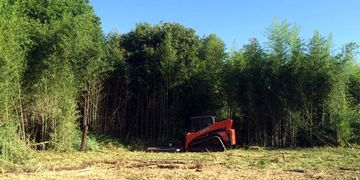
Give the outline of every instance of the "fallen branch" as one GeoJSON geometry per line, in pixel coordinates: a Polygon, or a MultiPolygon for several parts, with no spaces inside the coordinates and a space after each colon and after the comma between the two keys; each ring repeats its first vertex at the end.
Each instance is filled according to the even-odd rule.
{"type": "Polygon", "coordinates": [[[45,151],[46,144],[49,144],[51,142],[49,141],[45,141],[43,142],[42,142],[31,144],[31,146],[35,146],[36,147],[40,145],[41,145],[43,151],[44,149],[45,151]]]}

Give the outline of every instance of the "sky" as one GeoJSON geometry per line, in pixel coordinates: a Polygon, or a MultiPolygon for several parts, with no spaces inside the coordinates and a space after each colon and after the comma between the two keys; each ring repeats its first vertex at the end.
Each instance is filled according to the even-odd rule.
{"type": "Polygon", "coordinates": [[[355,42],[360,44],[360,0],[249,0],[245,1],[241,0],[90,0],[90,4],[94,7],[95,13],[101,18],[102,26],[105,34],[113,31],[121,33],[126,33],[130,31],[135,27],[136,23],[147,22],[151,24],[157,24],[162,21],[180,23],[187,27],[195,29],[197,34],[202,37],[214,33],[223,40],[228,50],[234,48],[238,49],[248,42],[250,38],[256,37],[262,43],[266,44],[266,29],[270,27],[275,18],[290,24],[294,24],[300,27],[300,35],[304,40],[308,40],[316,29],[324,36],[332,34],[333,38],[334,51],[340,51],[342,45],[349,42],[355,42]]]}

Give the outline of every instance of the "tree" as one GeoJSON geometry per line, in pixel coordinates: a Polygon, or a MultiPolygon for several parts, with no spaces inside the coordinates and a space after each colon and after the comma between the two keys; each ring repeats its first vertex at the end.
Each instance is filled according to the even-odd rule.
{"type": "MultiPolygon", "coordinates": [[[[102,74],[105,70],[104,53],[105,41],[100,28],[100,23],[86,0],[82,1],[67,0],[65,1],[45,0],[39,1],[22,1],[18,0],[9,6],[18,8],[18,16],[23,17],[28,24],[26,32],[21,34],[28,34],[29,38],[23,47],[27,50],[25,56],[26,67],[23,78],[24,100],[23,104],[25,104],[23,118],[27,125],[26,129],[36,142],[45,142],[49,141],[51,146],[56,149],[71,149],[75,145],[79,138],[78,125],[77,121],[79,116],[79,105],[87,110],[91,109],[83,103],[78,103],[79,97],[93,97],[91,110],[91,114],[98,109],[99,93],[101,87],[100,83],[102,74]]],[[[82,118],[87,120],[87,115],[82,118]]]]}
{"type": "Polygon", "coordinates": [[[25,67],[25,61],[27,50],[25,47],[29,44],[28,24],[22,15],[19,9],[19,4],[8,1],[0,1],[0,80],[0,161],[3,160],[15,163],[20,163],[29,156],[29,150],[25,143],[25,123],[23,120],[24,113],[23,102],[22,78],[25,67]]]}

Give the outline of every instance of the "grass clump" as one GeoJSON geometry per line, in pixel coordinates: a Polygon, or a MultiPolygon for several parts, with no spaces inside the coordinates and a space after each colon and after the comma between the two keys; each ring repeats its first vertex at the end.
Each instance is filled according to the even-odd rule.
{"type": "Polygon", "coordinates": [[[27,146],[20,138],[16,131],[17,130],[15,125],[11,123],[7,122],[7,123],[1,125],[0,128],[0,158],[1,164],[22,164],[31,157],[32,153],[31,149],[27,147],[27,146]]]}

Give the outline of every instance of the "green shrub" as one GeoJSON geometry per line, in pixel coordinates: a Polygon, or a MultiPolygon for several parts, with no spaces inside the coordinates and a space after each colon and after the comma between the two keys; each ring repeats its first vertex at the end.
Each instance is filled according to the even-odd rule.
{"type": "Polygon", "coordinates": [[[31,157],[31,151],[26,144],[22,141],[17,133],[17,129],[14,123],[6,123],[0,125],[0,160],[4,160],[4,161],[16,164],[20,164],[31,157]]]}

